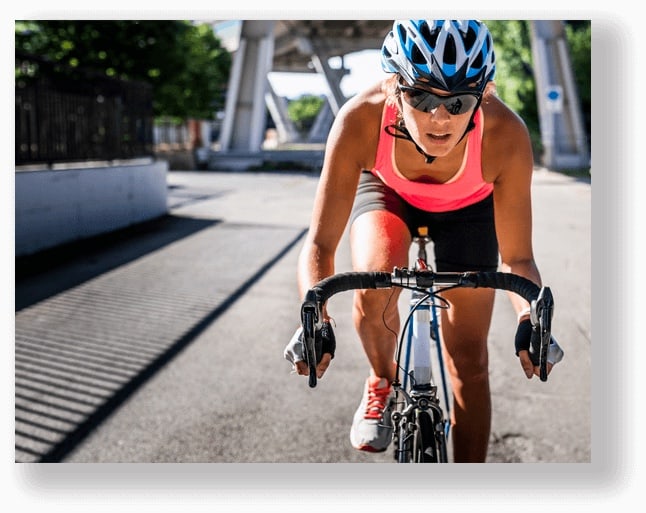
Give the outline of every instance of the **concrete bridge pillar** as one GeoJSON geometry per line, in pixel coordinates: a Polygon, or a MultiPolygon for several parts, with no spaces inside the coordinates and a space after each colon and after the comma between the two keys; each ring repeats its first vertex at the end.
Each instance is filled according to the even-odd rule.
{"type": "Polygon", "coordinates": [[[274,47],[274,38],[273,34],[275,21],[269,20],[253,20],[242,23],[239,46],[234,57],[229,83],[225,112],[220,141],[220,149],[222,153],[256,152],[260,150],[265,135],[266,115],[265,93],[268,89],[268,73],[271,71],[274,47]]]}
{"type": "Polygon", "coordinates": [[[573,76],[563,21],[557,20],[531,21],[532,48],[541,133],[544,151],[542,156],[543,164],[550,169],[557,169],[586,167],[590,165],[590,155],[576,86],[573,76]]]}

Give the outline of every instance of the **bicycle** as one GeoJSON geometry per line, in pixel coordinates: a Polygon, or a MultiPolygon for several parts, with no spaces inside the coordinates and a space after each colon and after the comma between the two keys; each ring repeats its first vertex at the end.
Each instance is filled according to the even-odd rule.
{"type": "Polygon", "coordinates": [[[396,353],[397,371],[393,386],[395,393],[395,403],[391,417],[393,424],[394,459],[399,463],[446,463],[448,459],[448,442],[450,430],[450,394],[445,375],[439,327],[439,309],[451,307],[440,293],[456,287],[477,288],[490,288],[515,292],[531,304],[530,319],[536,336],[532,336],[530,353],[539,367],[540,381],[547,381],[547,356],[551,338],[551,322],[554,304],[550,287],[539,287],[528,279],[511,273],[493,272],[436,272],[427,264],[426,245],[429,241],[425,227],[421,227],[413,242],[419,247],[415,268],[395,267],[392,272],[349,272],[336,274],[320,281],[307,292],[301,307],[305,359],[309,369],[309,387],[314,388],[317,383],[316,370],[317,356],[322,350],[317,345],[315,333],[322,325],[322,305],[336,293],[357,289],[376,289],[397,287],[411,290],[410,308],[399,337],[396,353]],[[431,357],[431,345],[436,345],[437,359],[431,357]],[[404,381],[398,378],[401,369],[404,381]],[[401,360],[405,346],[405,358],[401,360]]]}

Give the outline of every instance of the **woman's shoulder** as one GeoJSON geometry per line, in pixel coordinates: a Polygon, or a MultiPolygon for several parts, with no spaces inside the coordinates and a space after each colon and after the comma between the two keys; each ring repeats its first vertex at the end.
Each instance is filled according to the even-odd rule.
{"type": "Polygon", "coordinates": [[[375,85],[355,95],[344,103],[336,117],[328,141],[328,150],[338,149],[345,152],[349,147],[353,153],[363,166],[370,165],[374,158],[381,129],[381,123],[386,97],[379,84],[375,85]]]}
{"type": "Polygon", "coordinates": [[[482,108],[484,119],[484,129],[482,143],[482,155],[483,173],[489,181],[495,181],[505,175],[508,171],[517,174],[519,167],[526,167],[531,171],[533,159],[530,136],[526,125],[522,118],[516,113],[499,98],[494,94],[483,99],[482,108]]]}
{"type": "Polygon", "coordinates": [[[362,169],[369,169],[373,166],[379,138],[382,114],[386,96],[382,91],[380,84],[375,84],[347,100],[340,109],[335,118],[327,139],[326,148],[326,161],[333,170],[338,170],[348,169],[349,166],[358,171],[362,169]]]}
{"type": "Polygon", "coordinates": [[[499,97],[495,95],[484,96],[482,103],[482,109],[485,121],[485,134],[488,132],[497,136],[506,135],[504,136],[514,135],[523,137],[527,135],[527,129],[525,124],[521,117],[502,101],[499,97]]]}
{"type": "Polygon", "coordinates": [[[340,110],[339,116],[348,121],[364,122],[376,119],[380,122],[386,98],[384,91],[382,90],[381,83],[378,83],[358,93],[346,101],[340,110]]]}

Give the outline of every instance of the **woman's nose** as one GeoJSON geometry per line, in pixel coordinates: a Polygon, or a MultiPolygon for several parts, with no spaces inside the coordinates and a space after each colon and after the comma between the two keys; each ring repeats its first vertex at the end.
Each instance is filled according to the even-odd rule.
{"type": "Polygon", "coordinates": [[[432,116],[434,121],[446,121],[450,120],[451,116],[448,111],[444,105],[441,105],[436,108],[431,110],[430,113],[432,116]]]}

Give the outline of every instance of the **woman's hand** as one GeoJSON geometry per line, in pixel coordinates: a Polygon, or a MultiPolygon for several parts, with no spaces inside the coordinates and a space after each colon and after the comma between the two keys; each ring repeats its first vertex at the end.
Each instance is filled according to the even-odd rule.
{"type": "MultiPolygon", "coordinates": [[[[520,322],[518,326],[515,338],[515,342],[516,354],[519,358],[521,366],[527,378],[530,379],[535,375],[540,376],[540,368],[537,360],[539,356],[530,354],[531,340],[533,336],[539,336],[534,332],[530,319],[525,319],[520,322]]],[[[562,360],[564,353],[558,344],[555,338],[551,337],[550,343],[547,356],[547,370],[548,376],[551,371],[553,366],[562,360]]]]}
{"type": "MultiPolygon", "coordinates": [[[[315,343],[317,355],[317,359],[316,374],[319,379],[323,376],[334,357],[336,346],[335,334],[329,321],[324,321],[321,328],[315,332],[315,343]]],[[[299,375],[309,376],[309,367],[305,360],[305,356],[302,327],[298,327],[284,351],[284,358],[292,363],[294,372],[299,375]]]]}

